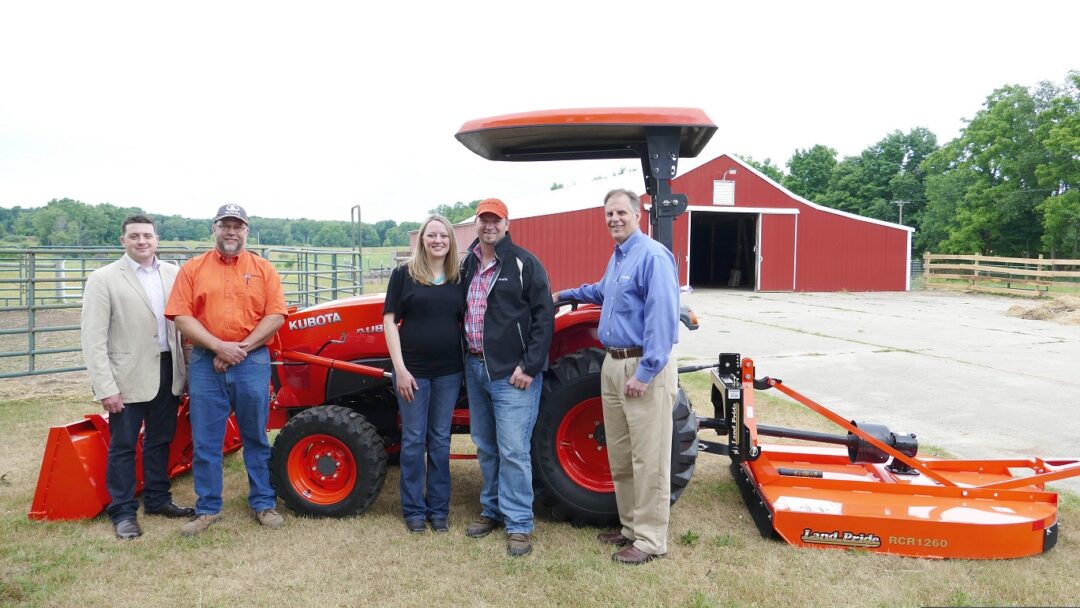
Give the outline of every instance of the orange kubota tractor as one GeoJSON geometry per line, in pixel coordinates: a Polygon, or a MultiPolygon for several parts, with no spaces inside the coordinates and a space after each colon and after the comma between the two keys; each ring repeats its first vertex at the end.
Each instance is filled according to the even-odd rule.
{"type": "MultiPolygon", "coordinates": [[[[691,479],[699,450],[729,456],[733,474],[762,533],[799,546],[856,549],[923,557],[1004,558],[1031,555],[1052,548],[1057,536],[1057,495],[1044,489],[1047,482],[1080,475],[1078,459],[942,460],[918,457],[915,435],[896,433],[881,425],[848,421],[772,378],[756,378],[752,361],[727,352],[716,363],[680,368],[680,373],[712,368],[714,418],[696,418],[681,388],[673,410],[671,500],[675,502],[691,479]],[[841,427],[846,433],[830,434],[758,424],[753,412],[753,391],[776,388],[841,427]],[[827,447],[761,444],[761,435],[817,442],[827,447]],[[698,440],[698,428],[713,429],[726,441],[698,440]]],[[[269,429],[281,429],[273,446],[272,470],[279,495],[288,507],[301,514],[338,517],[363,513],[381,492],[389,457],[396,453],[399,434],[397,407],[389,379],[391,367],[382,331],[382,294],[344,299],[293,312],[270,346],[275,361],[269,429]]],[[[687,197],[670,191],[679,158],[697,156],[717,129],[702,111],[688,108],[609,108],[525,113],[466,122],[456,136],[468,149],[489,160],[640,159],[651,204],[649,218],[652,235],[671,249],[673,219],[687,209],[687,197]]],[[[597,336],[599,308],[564,302],[559,308],[532,446],[537,503],[559,519],[587,525],[605,525],[618,521],[603,432],[599,376],[603,355],[597,336]]],[[[97,516],[109,501],[103,482],[108,428],[102,415],[90,415],[85,420],[51,430],[30,517],[34,519],[71,519],[97,516]]],[[[177,474],[190,468],[191,445],[185,400],[172,453],[171,472],[177,474]]],[[[468,432],[468,410],[463,391],[454,414],[454,432],[468,432]]],[[[225,439],[225,452],[240,447],[234,427],[225,439]]],[[[693,314],[684,310],[683,322],[694,330],[693,314]]]]}

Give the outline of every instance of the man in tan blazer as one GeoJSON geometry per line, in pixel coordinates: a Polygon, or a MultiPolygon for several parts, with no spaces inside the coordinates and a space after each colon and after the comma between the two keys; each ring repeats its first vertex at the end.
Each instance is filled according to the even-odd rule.
{"type": "Polygon", "coordinates": [[[178,401],[186,380],[186,369],[180,337],[173,323],[164,317],[164,309],[178,271],[177,266],[159,261],[156,256],[158,238],[153,220],[143,215],[134,215],[123,220],[121,242],[127,252],[118,260],[93,272],[88,278],[83,295],[81,338],[84,359],[91,379],[93,396],[109,414],[110,438],[105,482],[112,500],[107,511],[118,539],[133,539],[142,535],[136,516],[139,502],[135,499],[136,477],[135,455],[140,428],[145,424],[143,444],[144,514],[179,518],[194,516],[194,509],[179,507],[172,500],[167,469],[170,447],[176,428],[178,401]]]}

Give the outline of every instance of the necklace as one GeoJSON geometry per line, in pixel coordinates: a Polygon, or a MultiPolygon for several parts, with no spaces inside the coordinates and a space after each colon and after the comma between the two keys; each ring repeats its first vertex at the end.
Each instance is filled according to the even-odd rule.
{"type": "Polygon", "coordinates": [[[432,285],[442,285],[445,281],[445,276],[441,275],[440,276],[434,277],[432,281],[432,285]]]}

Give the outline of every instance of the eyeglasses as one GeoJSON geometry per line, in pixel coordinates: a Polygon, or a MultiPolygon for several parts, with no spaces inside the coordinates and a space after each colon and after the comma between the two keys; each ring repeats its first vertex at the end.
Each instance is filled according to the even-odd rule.
{"type": "Polygon", "coordinates": [[[246,224],[225,224],[220,222],[214,225],[217,229],[223,232],[229,232],[240,233],[246,231],[248,227],[246,224]]]}

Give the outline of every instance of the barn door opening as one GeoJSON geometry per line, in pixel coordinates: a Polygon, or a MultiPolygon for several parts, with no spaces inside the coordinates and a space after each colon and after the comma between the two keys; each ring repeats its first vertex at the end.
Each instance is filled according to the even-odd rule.
{"type": "Polygon", "coordinates": [[[756,284],[757,213],[728,213],[690,212],[690,242],[689,283],[694,287],[728,288],[753,290],[756,284]]]}

